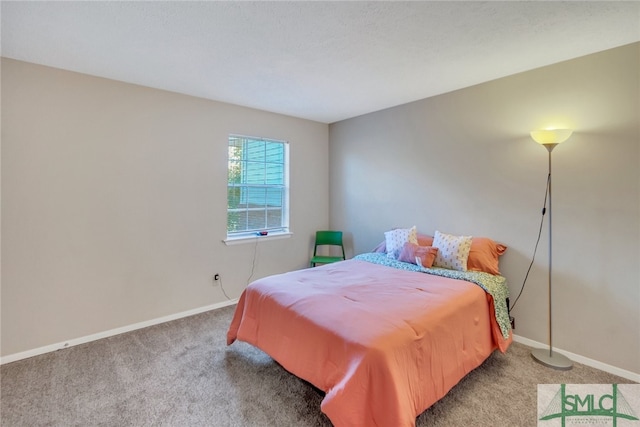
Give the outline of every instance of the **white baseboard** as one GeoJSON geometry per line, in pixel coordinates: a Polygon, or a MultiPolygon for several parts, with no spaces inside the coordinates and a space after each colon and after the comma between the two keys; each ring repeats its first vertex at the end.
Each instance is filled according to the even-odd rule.
{"type": "Polygon", "coordinates": [[[206,306],[162,317],[121,327],[106,331],[54,344],[49,345],[26,351],[5,356],[0,358],[0,365],[55,351],[97,340],[147,327],[209,311],[236,304],[239,299],[233,299],[226,301],[206,306]]]}
{"type": "MultiPolygon", "coordinates": [[[[55,351],[120,334],[178,319],[236,304],[238,300],[235,299],[226,301],[146,321],[66,341],[22,352],[0,357],[0,365],[55,351]]],[[[610,365],[573,353],[555,347],[554,350],[568,357],[575,362],[579,363],[640,383],[640,374],[626,370],[610,365]]],[[[547,344],[542,343],[523,337],[514,334],[513,339],[515,341],[534,348],[548,348],[547,344]]]]}
{"type": "MultiPolygon", "coordinates": [[[[568,357],[570,359],[575,362],[601,370],[630,380],[635,382],[640,383],[640,374],[626,370],[610,365],[573,353],[560,349],[554,347],[553,350],[568,357]]],[[[535,348],[544,348],[548,349],[550,345],[542,343],[523,337],[514,334],[513,337],[514,341],[535,348]]]]}

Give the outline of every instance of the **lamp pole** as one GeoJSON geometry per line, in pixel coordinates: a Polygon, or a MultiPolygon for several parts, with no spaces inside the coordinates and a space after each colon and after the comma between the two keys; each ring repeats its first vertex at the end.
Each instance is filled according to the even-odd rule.
{"type": "Polygon", "coordinates": [[[572,361],[565,356],[561,354],[553,352],[552,337],[552,197],[551,156],[552,151],[559,143],[542,143],[548,151],[548,181],[547,185],[549,214],[549,232],[548,253],[549,257],[548,262],[548,332],[549,348],[548,352],[544,349],[533,349],[531,355],[536,361],[550,368],[561,370],[567,370],[572,368],[572,361]]]}
{"type": "Polygon", "coordinates": [[[548,194],[549,216],[548,227],[549,239],[548,246],[549,244],[548,255],[548,299],[549,303],[548,322],[549,352],[549,357],[553,358],[552,333],[552,245],[552,190],[551,161],[552,157],[551,153],[556,144],[549,144],[545,145],[548,151],[548,194]]]}

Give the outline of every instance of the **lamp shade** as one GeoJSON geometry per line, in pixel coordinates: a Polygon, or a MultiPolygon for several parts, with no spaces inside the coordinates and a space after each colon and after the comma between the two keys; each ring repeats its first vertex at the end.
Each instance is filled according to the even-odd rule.
{"type": "Polygon", "coordinates": [[[531,136],[534,141],[542,145],[549,145],[551,144],[556,145],[561,143],[567,140],[571,135],[573,131],[569,129],[554,129],[550,130],[539,130],[531,131],[531,136]]]}

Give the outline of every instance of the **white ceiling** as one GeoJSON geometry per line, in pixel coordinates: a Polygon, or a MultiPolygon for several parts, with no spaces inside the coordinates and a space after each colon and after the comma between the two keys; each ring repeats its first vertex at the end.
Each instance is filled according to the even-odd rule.
{"type": "Polygon", "coordinates": [[[1,56],[318,121],[329,123],[457,89],[640,40],[640,2],[549,1],[471,2],[448,1],[400,2],[213,2],[1,2],[1,56]]]}

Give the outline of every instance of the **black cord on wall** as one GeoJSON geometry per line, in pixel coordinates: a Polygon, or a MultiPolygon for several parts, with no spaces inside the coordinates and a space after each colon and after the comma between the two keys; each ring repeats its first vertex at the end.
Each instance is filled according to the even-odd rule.
{"type": "Polygon", "coordinates": [[[231,300],[231,299],[227,294],[223,286],[222,280],[220,277],[219,282],[220,280],[220,286],[222,291],[224,295],[227,299],[227,300],[231,300]]]}
{"type": "MultiPolygon", "coordinates": [[[[249,284],[254,274],[256,262],[257,254],[257,249],[259,237],[256,237],[255,240],[254,250],[253,254],[252,267],[251,273],[248,279],[247,280],[247,285],[249,284]]],[[[227,299],[227,300],[231,300],[231,299],[227,294],[223,286],[222,279],[220,278],[219,280],[221,289],[224,295],[227,299]]]]}
{"type": "Polygon", "coordinates": [[[509,308],[509,313],[514,308],[518,300],[522,294],[529,274],[535,259],[536,254],[542,231],[544,221],[544,217],[546,213],[546,209],[547,199],[549,192],[549,188],[551,176],[552,175],[548,174],[542,211],[542,213],[539,230],[531,262],[528,268],[525,276],[523,282],[521,289],[518,295],[513,303],[509,308]]]}
{"type": "Polygon", "coordinates": [[[256,237],[255,239],[255,243],[253,257],[251,274],[247,280],[247,285],[249,284],[254,274],[256,261],[257,256],[257,252],[258,242],[260,238],[261,237],[256,237]]]}

